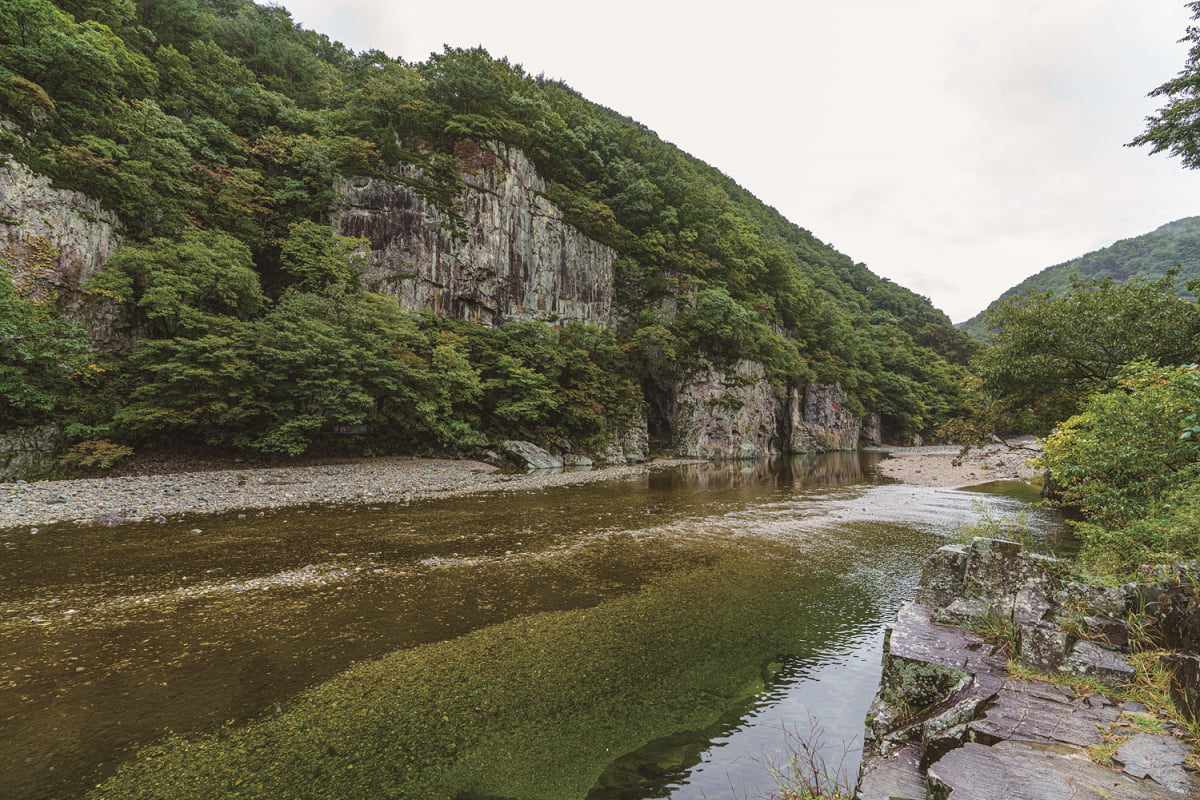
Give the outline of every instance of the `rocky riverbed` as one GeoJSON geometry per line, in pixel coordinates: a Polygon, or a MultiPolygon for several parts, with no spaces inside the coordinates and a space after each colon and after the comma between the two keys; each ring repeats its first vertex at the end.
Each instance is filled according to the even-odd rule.
{"type": "Polygon", "coordinates": [[[524,490],[626,477],[685,462],[664,460],[642,465],[558,472],[507,473],[485,463],[466,460],[396,458],[377,458],[348,463],[294,467],[250,468],[53,481],[0,483],[0,527],[39,525],[65,521],[107,524],[246,509],[264,509],[313,503],[406,502],[422,498],[500,489],[524,490]]]}
{"type": "Polygon", "coordinates": [[[1144,569],[1139,576],[1151,582],[1109,587],[1075,582],[1066,563],[1003,540],[977,538],[969,545],[943,546],[926,565],[914,602],[903,605],[887,639],[880,687],[867,718],[867,732],[856,800],[922,800],[947,797],[957,800],[1073,800],[1111,798],[1126,800],[1176,800],[1200,797],[1200,779],[1195,772],[1189,731],[1176,720],[1138,701],[1158,702],[1156,681],[1166,681],[1178,711],[1191,714],[1196,707],[1197,646],[1195,624],[1197,580],[1194,563],[1144,569]],[[1165,646],[1179,650],[1158,662],[1168,678],[1136,667],[1132,650],[1165,646]]]}
{"type": "Polygon", "coordinates": [[[934,487],[957,488],[1000,480],[1030,481],[1040,475],[1040,470],[1030,465],[1029,461],[1040,454],[1040,443],[1031,438],[1014,441],[1011,445],[991,444],[981,448],[973,448],[960,458],[961,446],[887,447],[876,448],[888,453],[891,457],[880,462],[878,469],[880,473],[908,484],[934,487]]]}

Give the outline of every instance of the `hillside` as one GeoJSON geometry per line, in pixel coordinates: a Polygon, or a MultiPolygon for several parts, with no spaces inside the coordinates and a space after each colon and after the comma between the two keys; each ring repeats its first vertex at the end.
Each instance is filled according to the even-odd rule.
{"type": "MultiPolygon", "coordinates": [[[[1028,291],[1061,293],[1070,287],[1070,277],[1075,274],[1082,280],[1096,280],[1110,277],[1121,284],[1134,277],[1152,280],[1162,277],[1169,269],[1179,267],[1179,274],[1176,283],[1181,293],[1186,292],[1186,283],[1200,277],[1200,217],[1189,217],[1169,223],[1147,234],[1119,241],[1110,246],[1060,264],[1046,268],[1006,291],[992,304],[1023,294],[1028,291]]],[[[958,328],[979,341],[989,332],[984,318],[985,311],[960,324],[958,328]]]]}
{"type": "Polygon", "coordinates": [[[293,23],[286,10],[241,0],[143,0],[114,4],[13,0],[0,11],[0,74],[0,148],[11,160],[0,182],[5,249],[0,260],[0,391],[0,431],[51,423],[89,452],[190,445],[289,453],[364,447],[364,438],[333,434],[370,429],[373,450],[475,452],[502,438],[521,438],[598,455],[639,427],[660,448],[692,454],[759,454],[850,444],[858,437],[807,430],[804,414],[846,415],[895,438],[928,431],[957,407],[960,370],[973,346],[929,301],[875,274],[760,202],[726,175],[682,152],[638,123],[482,49],[448,49],[416,64],[373,51],[358,53],[293,23]],[[708,449],[692,433],[714,425],[724,431],[708,449]]]}

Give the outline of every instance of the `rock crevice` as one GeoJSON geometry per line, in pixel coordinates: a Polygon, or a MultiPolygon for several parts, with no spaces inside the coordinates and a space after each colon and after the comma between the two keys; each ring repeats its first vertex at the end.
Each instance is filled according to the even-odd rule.
{"type": "MultiPolygon", "coordinates": [[[[860,800],[1058,800],[1119,797],[1125,800],[1171,800],[1200,796],[1200,780],[1184,765],[1188,746],[1177,737],[1175,724],[1134,703],[1096,692],[1079,692],[1064,683],[1016,677],[1007,670],[1010,661],[1052,677],[1085,678],[1115,689],[1132,683],[1133,672],[1120,641],[1128,641],[1124,619],[1133,606],[1146,607],[1140,584],[1117,589],[1070,582],[1065,562],[1025,551],[1014,542],[978,538],[972,544],[943,546],[927,564],[914,602],[902,607],[886,640],[883,673],[869,716],[856,797],[860,800]],[[1110,767],[1097,762],[1094,749],[1112,741],[1122,741],[1110,767]]],[[[1160,591],[1155,602],[1173,605],[1160,591]]]]}
{"type": "MultiPolygon", "coordinates": [[[[546,185],[524,153],[513,148],[498,148],[497,165],[460,174],[465,187],[455,201],[456,215],[452,217],[404,182],[362,178],[342,181],[333,215],[334,228],[342,235],[366,237],[372,249],[372,262],[362,280],[369,289],[396,298],[402,307],[495,327],[514,320],[533,320],[551,323],[583,322],[605,326],[611,324],[613,312],[613,268],[618,254],[611,248],[589,238],[564,221],[562,213],[544,196],[546,185]]],[[[411,167],[405,176],[418,182],[423,176],[411,167]]]]}
{"type": "Polygon", "coordinates": [[[659,412],[668,415],[674,453],[681,456],[717,459],[760,459],[782,455],[854,450],[862,443],[878,444],[878,423],[875,414],[861,420],[846,408],[846,395],[838,384],[810,384],[779,391],[768,380],[765,368],[758,362],[742,360],[723,370],[709,366],[674,384],[669,393],[671,400],[659,412]]]}

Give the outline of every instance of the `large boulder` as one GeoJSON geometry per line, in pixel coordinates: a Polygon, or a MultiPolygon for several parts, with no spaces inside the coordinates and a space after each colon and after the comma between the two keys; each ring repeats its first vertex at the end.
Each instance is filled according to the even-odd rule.
{"type": "Polygon", "coordinates": [[[553,455],[547,451],[529,442],[514,440],[505,440],[498,445],[498,449],[510,460],[517,465],[531,470],[550,469],[561,469],[565,465],[562,457],[553,455]]]}

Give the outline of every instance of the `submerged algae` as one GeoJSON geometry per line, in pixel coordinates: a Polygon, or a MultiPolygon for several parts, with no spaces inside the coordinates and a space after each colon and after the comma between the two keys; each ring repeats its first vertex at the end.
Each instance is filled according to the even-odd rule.
{"type": "Polygon", "coordinates": [[[551,800],[585,797],[605,768],[621,755],[657,738],[708,727],[762,686],[766,667],[781,658],[814,657],[811,642],[825,642],[877,612],[865,594],[839,581],[836,563],[800,571],[782,548],[744,541],[712,544],[714,564],[656,578],[637,592],[585,609],[545,612],[514,619],[450,640],[404,650],[354,666],[266,718],[213,735],[173,739],[146,749],[94,792],[95,798],[207,798],[514,797],[551,800]],[[846,616],[806,613],[803,604],[811,601],[815,582],[842,597],[846,616]]]}

